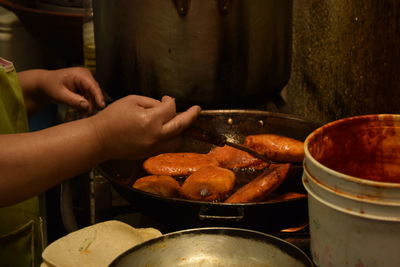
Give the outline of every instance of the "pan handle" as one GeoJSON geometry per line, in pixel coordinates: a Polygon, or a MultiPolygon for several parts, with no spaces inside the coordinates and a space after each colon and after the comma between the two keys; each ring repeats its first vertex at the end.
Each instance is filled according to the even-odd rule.
{"type": "Polygon", "coordinates": [[[245,216],[243,207],[238,207],[237,209],[233,210],[229,209],[229,214],[221,214],[227,211],[215,210],[213,210],[209,207],[205,206],[201,206],[198,215],[199,219],[203,221],[224,222],[238,222],[243,220],[245,216]],[[216,214],[213,213],[218,213],[216,214]]]}

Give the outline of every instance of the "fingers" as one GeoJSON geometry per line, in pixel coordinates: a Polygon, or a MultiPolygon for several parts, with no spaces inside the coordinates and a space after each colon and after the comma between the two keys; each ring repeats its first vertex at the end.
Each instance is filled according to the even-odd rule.
{"type": "Polygon", "coordinates": [[[59,98],[61,98],[63,102],[64,103],[68,105],[79,109],[83,111],[85,110],[89,110],[90,108],[90,104],[88,100],[83,96],[82,95],[71,92],[68,88],[64,86],[61,90],[60,88],[60,92],[59,98]]]}
{"type": "Polygon", "coordinates": [[[97,105],[98,107],[103,108],[105,107],[105,103],[103,94],[101,89],[99,85],[92,75],[89,70],[82,68],[76,68],[77,72],[77,76],[75,79],[79,85],[79,91],[82,91],[84,96],[90,103],[91,106],[97,105]]]}
{"type": "Polygon", "coordinates": [[[88,69],[80,67],[74,67],[58,70],[56,72],[61,82],[62,87],[58,90],[59,92],[60,101],[66,104],[72,105],[74,107],[78,108],[83,111],[90,112],[94,109],[95,106],[102,108],[105,107],[105,103],[103,94],[99,85],[92,75],[88,69]],[[78,95],[74,97],[72,95],[78,95]]]}
{"type": "Polygon", "coordinates": [[[165,103],[166,102],[171,101],[169,100],[173,100],[173,98],[169,96],[166,95],[162,97],[161,102],[165,103]]]}
{"type": "Polygon", "coordinates": [[[194,122],[200,113],[201,109],[199,106],[192,106],[192,107],[187,110],[187,111],[180,113],[163,125],[162,132],[163,136],[167,137],[165,138],[170,138],[175,136],[181,134],[183,130],[187,128],[190,124],[194,122]]]}
{"type": "Polygon", "coordinates": [[[145,109],[157,107],[159,104],[160,106],[160,101],[157,100],[149,97],[137,95],[132,95],[130,96],[129,96],[132,100],[136,102],[135,105],[142,108],[146,108],[145,109]]]}
{"type": "Polygon", "coordinates": [[[186,111],[178,114],[176,114],[176,108],[175,99],[169,96],[163,96],[161,100],[161,104],[154,111],[156,116],[160,116],[162,118],[162,122],[163,126],[162,125],[161,133],[164,138],[170,138],[174,137],[178,135],[185,129],[196,119],[202,109],[198,106],[193,106],[186,111]]]}
{"type": "Polygon", "coordinates": [[[87,85],[82,88],[86,89],[86,95],[88,100],[92,102],[91,104],[94,105],[96,104],[98,107],[103,108],[105,107],[105,103],[103,94],[100,88],[100,87],[96,81],[90,79],[90,80],[86,81],[89,83],[87,85]],[[93,104],[93,100],[94,98],[94,102],[93,104]]]}
{"type": "Polygon", "coordinates": [[[161,102],[159,105],[154,107],[151,111],[153,116],[158,119],[161,124],[162,125],[174,118],[176,115],[176,110],[175,99],[171,97],[167,96],[163,96],[165,97],[162,97],[161,102]]]}

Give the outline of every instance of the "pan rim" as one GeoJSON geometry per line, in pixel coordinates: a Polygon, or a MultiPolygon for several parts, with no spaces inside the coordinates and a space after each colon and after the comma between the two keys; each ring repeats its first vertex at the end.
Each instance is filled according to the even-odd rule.
{"type": "Polygon", "coordinates": [[[251,235],[245,239],[251,239],[267,243],[282,251],[291,257],[309,266],[314,266],[310,257],[301,249],[295,245],[287,241],[273,235],[258,231],[244,228],[226,227],[200,227],[198,228],[193,228],[170,232],[144,242],[134,246],[122,253],[111,262],[110,267],[116,266],[123,258],[134,252],[164,241],[169,239],[178,238],[184,235],[198,234],[217,235],[225,235],[242,238],[245,235],[251,235]]]}

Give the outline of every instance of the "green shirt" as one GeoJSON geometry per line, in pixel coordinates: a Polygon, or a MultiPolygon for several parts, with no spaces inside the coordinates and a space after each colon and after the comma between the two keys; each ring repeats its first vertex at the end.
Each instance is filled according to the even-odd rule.
{"type": "MultiPolygon", "coordinates": [[[[37,196],[12,206],[0,208],[0,266],[39,266],[41,260],[40,256],[45,242],[43,233],[43,220],[40,214],[40,202],[37,196]]],[[[12,63],[0,58],[0,134],[10,134],[28,131],[28,124],[27,115],[22,92],[17,75],[12,63]]],[[[7,178],[0,175],[0,179],[7,178]]]]}
{"type": "Polygon", "coordinates": [[[4,134],[24,132],[28,131],[27,115],[22,92],[18,80],[17,75],[11,62],[8,62],[1,58],[0,59],[0,134],[4,134]]]}

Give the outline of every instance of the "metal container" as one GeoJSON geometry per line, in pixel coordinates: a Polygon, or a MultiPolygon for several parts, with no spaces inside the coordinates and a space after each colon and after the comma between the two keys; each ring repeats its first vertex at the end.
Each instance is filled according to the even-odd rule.
{"type": "Polygon", "coordinates": [[[400,266],[398,243],[400,236],[400,165],[400,115],[368,115],[343,119],[330,123],[314,131],[305,141],[305,158],[302,182],[309,194],[308,200],[310,223],[311,249],[314,262],[319,266],[400,266]]]}
{"type": "Polygon", "coordinates": [[[220,228],[203,228],[186,230],[172,233],[150,240],[136,246],[117,257],[110,265],[112,267],[139,266],[168,266],[201,266],[205,267],[217,266],[234,267],[238,266],[245,267],[277,266],[286,267],[308,267],[312,266],[312,262],[305,253],[293,245],[276,237],[259,232],[249,230],[233,228],[220,228]]]}
{"type": "Polygon", "coordinates": [[[292,0],[160,0],[141,1],[137,0],[93,0],[97,68],[96,75],[101,87],[105,89],[112,98],[116,99],[129,94],[140,94],[160,99],[164,94],[176,98],[179,109],[194,104],[198,104],[207,109],[236,108],[252,108],[262,105],[277,96],[290,77],[292,0]]]}

